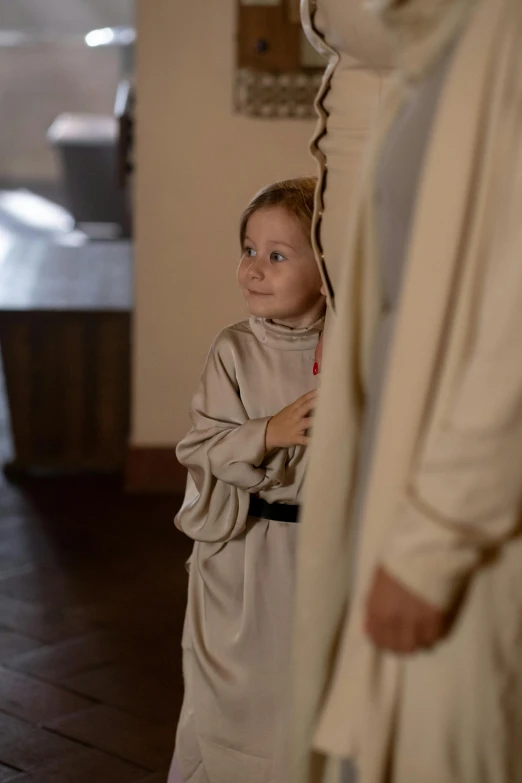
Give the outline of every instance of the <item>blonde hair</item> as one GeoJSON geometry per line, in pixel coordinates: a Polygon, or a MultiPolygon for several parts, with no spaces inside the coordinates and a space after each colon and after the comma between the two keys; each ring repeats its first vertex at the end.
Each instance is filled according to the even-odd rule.
{"type": "Polygon", "coordinates": [[[314,208],[314,199],[317,182],[317,177],[301,177],[280,181],[267,186],[257,193],[242,214],[240,222],[240,243],[243,248],[248,221],[254,213],[263,208],[277,206],[283,207],[299,221],[305,233],[306,237],[310,239],[313,212],[314,208]]]}

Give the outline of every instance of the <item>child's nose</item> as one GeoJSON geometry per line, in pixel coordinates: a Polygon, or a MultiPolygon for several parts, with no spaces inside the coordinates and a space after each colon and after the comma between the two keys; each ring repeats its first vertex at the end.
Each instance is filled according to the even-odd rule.
{"type": "Polygon", "coordinates": [[[248,270],[249,275],[256,278],[260,278],[263,276],[262,265],[258,258],[254,258],[248,270]]]}

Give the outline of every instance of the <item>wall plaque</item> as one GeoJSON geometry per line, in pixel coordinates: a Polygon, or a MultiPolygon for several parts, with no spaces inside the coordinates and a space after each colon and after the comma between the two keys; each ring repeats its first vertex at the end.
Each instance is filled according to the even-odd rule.
{"type": "Polygon", "coordinates": [[[306,118],[314,116],[313,104],[326,63],[310,44],[302,31],[299,14],[299,0],[238,0],[235,94],[235,111],[247,116],[273,118],[306,118]]]}

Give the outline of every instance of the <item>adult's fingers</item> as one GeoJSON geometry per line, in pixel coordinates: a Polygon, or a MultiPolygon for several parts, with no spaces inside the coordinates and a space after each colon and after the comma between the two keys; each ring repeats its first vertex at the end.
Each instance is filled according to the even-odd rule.
{"type": "Polygon", "coordinates": [[[421,624],[418,630],[418,646],[424,649],[429,649],[441,639],[444,635],[445,627],[443,621],[435,621],[425,622],[421,624]]]}
{"type": "Polygon", "coordinates": [[[417,631],[413,626],[398,624],[378,622],[374,620],[370,620],[367,626],[367,633],[372,642],[380,649],[399,654],[411,654],[423,646],[417,631]]]}
{"type": "Polygon", "coordinates": [[[421,650],[430,649],[441,637],[440,627],[435,624],[412,621],[408,622],[397,619],[384,619],[370,614],[367,619],[366,632],[377,648],[401,654],[409,654],[421,650]]]}

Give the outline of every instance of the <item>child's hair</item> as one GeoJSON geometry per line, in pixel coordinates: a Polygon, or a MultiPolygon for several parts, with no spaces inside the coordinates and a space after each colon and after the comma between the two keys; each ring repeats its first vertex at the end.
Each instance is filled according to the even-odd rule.
{"type": "Polygon", "coordinates": [[[307,237],[310,237],[313,212],[314,208],[314,198],[317,181],[317,177],[301,177],[277,182],[267,186],[257,193],[243,213],[240,222],[240,243],[243,248],[248,220],[254,213],[263,208],[277,206],[283,207],[298,219],[307,237]]]}

